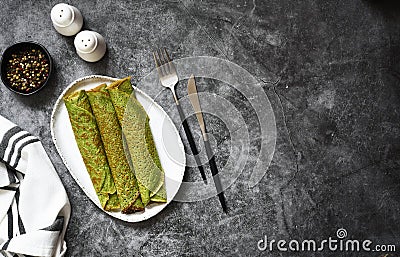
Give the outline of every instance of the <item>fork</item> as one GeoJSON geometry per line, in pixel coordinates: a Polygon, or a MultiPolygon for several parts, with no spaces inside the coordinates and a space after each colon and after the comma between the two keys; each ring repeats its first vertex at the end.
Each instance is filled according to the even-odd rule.
{"type": "Polygon", "coordinates": [[[175,87],[179,80],[176,70],[175,66],[165,48],[162,49],[159,49],[154,52],[153,51],[153,55],[156,66],[161,84],[165,87],[170,89],[173,95],[185,133],[188,140],[189,144],[202,178],[205,184],[207,184],[207,181],[202,164],[199,157],[197,148],[191,132],[187,122],[182,108],[180,104],[175,91],[175,87]]]}

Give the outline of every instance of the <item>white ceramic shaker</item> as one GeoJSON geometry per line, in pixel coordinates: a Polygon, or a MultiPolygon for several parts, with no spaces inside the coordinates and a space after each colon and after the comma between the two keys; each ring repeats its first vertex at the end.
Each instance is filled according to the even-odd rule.
{"type": "Polygon", "coordinates": [[[100,60],[104,55],[106,51],[106,43],[103,36],[98,33],[93,31],[89,31],[85,30],[78,33],[75,38],[74,43],[76,50],[79,57],[88,62],[96,62],[100,60]]]}
{"type": "Polygon", "coordinates": [[[81,13],[76,7],[63,3],[59,3],[54,6],[51,11],[51,18],[53,25],[57,32],[65,36],[72,36],[76,34],[81,30],[83,23],[83,18],[81,13]]]}

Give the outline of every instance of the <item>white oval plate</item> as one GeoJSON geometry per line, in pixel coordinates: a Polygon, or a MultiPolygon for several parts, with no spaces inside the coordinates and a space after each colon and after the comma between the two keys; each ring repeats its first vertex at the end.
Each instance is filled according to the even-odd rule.
{"type": "Polygon", "coordinates": [[[157,214],[169,204],[176,194],[182,182],[185,169],[186,158],[182,141],[174,124],[165,111],[146,94],[134,86],[136,97],[145,109],[150,119],[150,125],[151,129],[162,166],[165,172],[165,179],[167,195],[167,203],[163,204],[153,204],[146,207],[144,212],[139,212],[131,214],[123,214],[120,212],[108,212],[103,210],[101,206],[77,146],[68,115],[63,99],[64,95],[83,89],[90,89],[100,84],[104,83],[109,84],[118,79],[105,76],[95,75],[80,78],[70,84],[58,98],[53,109],[51,120],[51,128],[52,138],[58,152],[73,178],[86,194],[101,210],[114,217],[129,222],[138,222],[149,219],[157,214]],[[163,145],[163,137],[167,137],[169,142],[174,142],[173,144],[163,145]],[[162,122],[162,126],[158,125],[162,122]]]}

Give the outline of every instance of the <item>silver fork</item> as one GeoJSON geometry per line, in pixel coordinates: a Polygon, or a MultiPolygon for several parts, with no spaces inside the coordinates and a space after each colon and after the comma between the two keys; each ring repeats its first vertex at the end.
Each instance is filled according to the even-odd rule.
{"type": "Polygon", "coordinates": [[[175,87],[179,80],[175,66],[168,54],[165,48],[153,52],[153,55],[156,66],[161,84],[172,91],[173,95],[180,117],[184,130],[190,146],[192,152],[204,183],[208,184],[207,181],[202,164],[199,157],[197,148],[182,108],[180,104],[175,91],[175,87]]]}

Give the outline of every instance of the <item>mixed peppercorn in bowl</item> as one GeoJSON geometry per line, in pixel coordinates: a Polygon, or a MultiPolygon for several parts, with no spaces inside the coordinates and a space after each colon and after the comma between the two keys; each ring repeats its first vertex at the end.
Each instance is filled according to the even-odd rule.
{"type": "Polygon", "coordinates": [[[52,70],[52,61],[49,52],[40,44],[33,42],[21,42],[8,47],[3,54],[1,60],[1,79],[4,85],[13,92],[24,95],[30,95],[38,91],[46,85],[52,70]]]}

